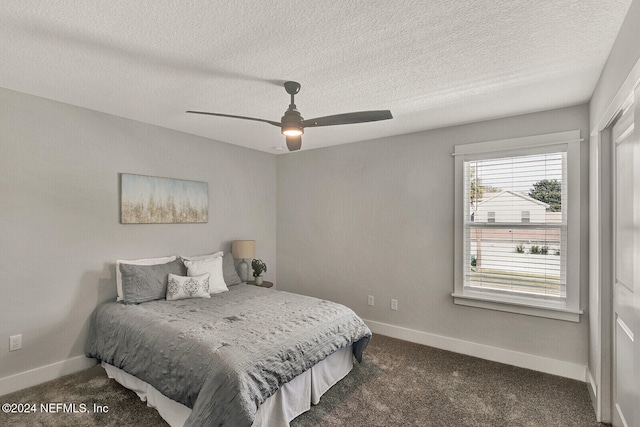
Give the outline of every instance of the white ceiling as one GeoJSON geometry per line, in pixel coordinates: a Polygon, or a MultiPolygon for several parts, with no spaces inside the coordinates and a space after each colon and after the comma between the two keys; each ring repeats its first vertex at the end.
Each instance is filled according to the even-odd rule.
{"type": "Polygon", "coordinates": [[[449,0],[321,1],[137,0],[81,1],[1,0],[0,11],[0,86],[34,95],[267,152],[282,153],[273,147],[285,147],[284,138],[276,127],[263,123],[188,114],[184,110],[201,110],[262,118],[279,121],[290,101],[281,84],[286,80],[296,80],[303,86],[295,101],[304,119],[359,110],[391,109],[395,119],[381,122],[307,129],[303,137],[303,150],[572,105],[588,102],[631,0],[449,0]]]}

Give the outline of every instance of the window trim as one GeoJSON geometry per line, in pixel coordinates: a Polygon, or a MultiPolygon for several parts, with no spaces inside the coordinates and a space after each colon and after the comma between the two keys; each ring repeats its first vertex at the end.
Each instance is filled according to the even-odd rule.
{"type": "Polygon", "coordinates": [[[580,308],[580,147],[580,130],[562,132],[460,145],[454,146],[455,170],[454,184],[455,188],[454,253],[454,291],[452,295],[454,304],[556,319],[576,322],[580,322],[580,315],[584,313],[580,308]],[[480,294],[464,288],[464,204],[464,161],[469,160],[536,154],[555,151],[567,151],[567,248],[566,271],[566,297],[563,304],[551,304],[547,301],[528,298],[507,297],[487,292],[480,294]]]}

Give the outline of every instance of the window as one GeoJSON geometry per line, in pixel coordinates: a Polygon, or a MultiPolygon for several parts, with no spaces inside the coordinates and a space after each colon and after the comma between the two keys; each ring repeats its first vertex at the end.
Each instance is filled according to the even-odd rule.
{"type": "Polygon", "coordinates": [[[456,200],[455,273],[454,303],[579,322],[579,251],[580,136],[578,130],[530,137],[456,146],[456,200]]]}

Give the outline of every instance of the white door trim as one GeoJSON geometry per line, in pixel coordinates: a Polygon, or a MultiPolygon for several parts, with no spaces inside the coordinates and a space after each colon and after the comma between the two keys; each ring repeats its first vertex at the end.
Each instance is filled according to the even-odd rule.
{"type": "Polygon", "coordinates": [[[589,258],[590,262],[589,277],[589,320],[591,337],[590,354],[599,354],[595,366],[591,366],[588,373],[590,380],[590,388],[597,420],[601,422],[611,422],[612,412],[611,382],[612,360],[612,293],[613,289],[611,264],[612,242],[611,236],[613,220],[611,212],[607,210],[611,205],[612,178],[611,143],[607,129],[616,118],[623,111],[633,102],[634,90],[640,83],[640,58],[636,63],[607,108],[597,120],[590,134],[590,195],[589,258]]]}

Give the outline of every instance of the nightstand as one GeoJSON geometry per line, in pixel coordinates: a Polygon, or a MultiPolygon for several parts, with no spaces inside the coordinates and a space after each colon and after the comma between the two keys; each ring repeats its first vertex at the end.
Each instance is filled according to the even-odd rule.
{"type": "Polygon", "coordinates": [[[251,285],[259,286],[260,287],[269,288],[273,287],[274,283],[269,281],[263,281],[261,285],[256,285],[255,281],[248,281],[247,283],[251,285]]]}

